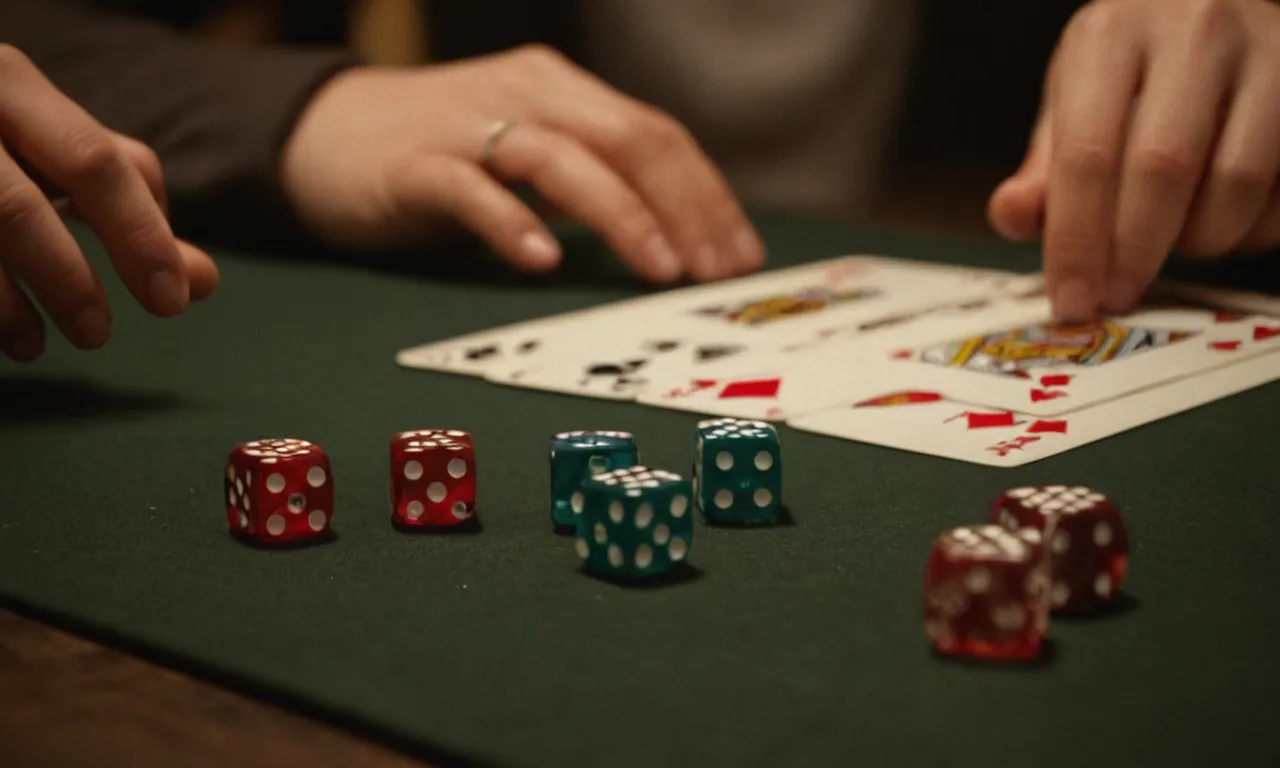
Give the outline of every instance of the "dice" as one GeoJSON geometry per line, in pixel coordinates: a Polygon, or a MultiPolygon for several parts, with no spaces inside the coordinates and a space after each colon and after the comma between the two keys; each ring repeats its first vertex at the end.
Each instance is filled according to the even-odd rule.
{"type": "Polygon", "coordinates": [[[605,472],[588,478],[571,494],[570,509],[577,521],[574,551],[592,572],[611,578],[626,579],[656,576],[668,573],[688,558],[693,536],[691,489],[689,481],[672,472],[636,465],[628,468],[605,472]]]}
{"type": "Polygon", "coordinates": [[[574,529],[579,521],[570,506],[572,495],[579,490],[587,476],[633,466],[640,461],[635,439],[630,433],[618,431],[568,431],[553,435],[550,441],[549,463],[550,467],[550,513],[553,529],[574,529]]]}
{"type": "Polygon", "coordinates": [[[927,560],[924,589],[924,628],[938,651],[950,655],[995,659],[1026,659],[1038,656],[1049,624],[1049,560],[1039,533],[1031,528],[1012,532],[996,524],[955,528],[937,538],[927,560]]]}
{"type": "Polygon", "coordinates": [[[459,430],[431,429],[401,432],[391,437],[390,444],[390,462],[393,526],[410,530],[450,528],[474,519],[477,487],[477,471],[473,438],[469,433],[459,430]]]}
{"type": "Polygon", "coordinates": [[[227,459],[224,487],[227,503],[227,518],[230,532],[251,543],[269,545],[300,542],[318,539],[329,532],[333,513],[334,490],[332,473],[328,457],[321,447],[308,441],[296,439],[263,439],[245,443],[232,450],[227,459]]]}
{"type": "Polygon", "coordinates": [[[1014,488],[1001,495],[991,506],[991,521],[1010,530],[1029,529],[1039,531],[1046,542],[1050,553],[1052,583],[1050,591],[1052,610],[1072,612],[1095,610],[1108,604],[1116,594],[1126,571],[1129,545],[1127,533],[1118,509],[1104,494],[1083,486],[1050,485],[1014,488]]]}
{"type": "Polygon", "coordinates": [[[695,457],[693,471],[693,490],[700,513],[711,523],[747,522],[773,519],[781,503],[782,463],[778,435],[773,426],[765,422],[721,418],[702,421],[697,425],[695,457]]]}

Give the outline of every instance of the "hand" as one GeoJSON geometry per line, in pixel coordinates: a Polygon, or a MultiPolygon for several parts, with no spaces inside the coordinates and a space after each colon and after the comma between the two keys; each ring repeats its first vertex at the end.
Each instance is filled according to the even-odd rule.
{"type": "Polygon", "coordinates": [[[460,224],[471,230],[514,266],[532,271],[551,270],[560,262],[561,249],[539,217],[507,188],[506,182],[527,182],[551,205],[597,232],[635,272],[652,281],[669,282],[685,274],[700,280],[718,279],[757,269],[764,260],[763,248],[727,185],[682,126],[652,108],[625,97],[546,48],[534,47],[460,63],[420,68],[360,68],[341,74],[320,90],[299,121],[284,150],[282,174],[285,191],[305,226],[329,242],[346,247],[382,247],[419,241],[439,232],[442,224],[460,224]],[[499,120],[516,121],[496,143],[488,164],[482,157],[488,129],[499,120]]]}
{"type": "Polygon", "coordinates": [[[1280,189],[1275,185],[1280,167],[1280,7],[1268,0],[1097,0],[1079,12],[1065,30],[1047,76],[1042,113],[1022,169],[997,189],[990,202],[992,224],[1008,238],[1032,239],[1043,232],[1045,273],[1056,313],[1069,322],[1092,319],[1098,311],[1122,312],[1134,307],[1173,248],[1190,256],[1213,257],[1235,250],[1261,250],[1280,243],[1280,189]]]}
{"type": "Polygon", "coordinates": [[[0,352],[23,363],[38,358],[46,345],[44,323],[18,281],[24,283],[68,340],[81,349],[96,349],[108,341],[113,318],[98,277],[85,259],[41,185],[51,186],[66,196],[73,211],[91,227],[104,244],[121,279],[144,308],[161,317],[183,313],[190,299],[201,299],[212,292],[217,282],[217,269],[207,255],[174,239],[165,216],[165,196],[160,165],[154,153],[139,143],[105,129],[64,96],[16,48],[0,45],[0,352]]]}

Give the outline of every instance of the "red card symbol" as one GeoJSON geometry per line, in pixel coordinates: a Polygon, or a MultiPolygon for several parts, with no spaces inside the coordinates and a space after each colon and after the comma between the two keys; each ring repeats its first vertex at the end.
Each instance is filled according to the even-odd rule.
{"type": "Polygon", "coordinates": [[[773,407],[766,410],[765,417],[768,419],[781,419],[785,414],[781,408],[773,407]]]}
{"type": "Polygon", "coordinates": [[[1219,351],[1235,351],[1239,349],[1241,345],[1241,341],[1219,341],[1210,343],[1210,348],[1219,351]]]}
{"type": "Polygon", "coordinates": [[[913,352],[909,349],[903,349],[892,352],[890,355],[891,358],[901,360],[913,358],[913,352]]]}
{"type": "Polygon", "coordinates": [[[855,407],[892,406],[938,402],[943,399],[941,394],[933,392],[921,391],[901,391],[855,403],[855,407]]]}
{"type": "Polygon", "coordinates": [[[734,382],[729,384],[721,391],[718,397],[720,399],[751,398],[775,398],[780,388],[781,378],[771,378],[734,382]]]}
{"type": "Polygon", "coordinates": [[[1262,341],[1270,339],[1274,337],[1280,336],[1280,326],[1269,327],[1263,325],[1259,325],[1254,327],[1253,338],[1254,341],[1262,341]]]}
{"type": "Polygon", "coordinates": [[[1031,375],[1027,371],[1020,369],[1009,372],[1014,377],[1024,379],[1030,379],[1031,375]]]}
{"type": "Polygon", "coordinates": [[[1032,403],[1046,401],[1068,396],[1066,392],[1059,390],[1051,390],[1033,389],[1029,392],[1032,403]]]}
{"type": "Polygon", "coordinates": [[[984,413],[966,412],[967,426],[969,430],[1015,426],[1014,413],[1006,411],[997,413],[984,413]]]}
{"type": "Polygon", "coordinates": [[[1056,433],[1067,434],[1067,420],[1037,420],[1028,427],[1027,432],[1031,434],[1052,433],[1056,433]]]}
{"type": "Polygon", "coordinates": [[[1072,376],[1068,374],[1055,374],[1051,375],[1046,375],[1041,377],[1040,382],[1043,387],[1059,387],[1066,386],[1070,383],[1072,376]]]}
{"type": "Polygon", "coordinates": [[[673,389],[665,392],[663,396],[667,399],[672,399],[690,396],[700,391],[714,387],[718,383],[716,380],[702,379],[695,379],[690,382],[689,386],[682,388],[673,389]]]}
{"type": "Polygon", "coordinates": [[[1022,436],[1012,440],[1004,441],[993,446],[988,447],[986,450],[996,452],[1000,457],[1004,457],[1014,450],[1020,450],[1027,445],[1043,439],[1037,436],[1028,437],[1022,436]]]}
{"type": "Polygon", "coordinates": [[[1221,324],[1239,322],[1244,319],[1244,315],[1230,312],[1218,312],[1215,316],[1215,323],[1221,324]]]}

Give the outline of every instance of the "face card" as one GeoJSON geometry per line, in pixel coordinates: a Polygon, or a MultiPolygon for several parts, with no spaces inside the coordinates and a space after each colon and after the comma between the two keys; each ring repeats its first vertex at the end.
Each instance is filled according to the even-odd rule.
{"type": "Polygon", "coordinates": [[[957,306],[928,314],[904,326],[892,326],[855,335],[843,334],[815,346],[786,355],[767,358],[748,356],[713,364],[677,377],[657,379],[637,398],[639,402],[668,409],[759,420],[779,421],[837,404],[857,393],[909,388],[910,384],[902,369],[891,364],[892,350],[951,333],[975,333],[994,324],[1021,322],[1044,313],[1045,300],[1038,297],[1000,299],[976,311],[957,306]]]}
{"type": "Polygon", "coordinates": [[[1127,315],[1083,324],[1059,324],[1047,321],[1048,313],[1034,321],[992,326],[978,333],[951,333],[927,344],[907,345],[890,353],[888,358],[915,387],[944,391],[955,399],[1044,416],[1062,414],[1280,349],[1280,320],[1268,316],[1232,313],[1201,307],[1156,306],[1127,315]]]}
{"type": "Polygon", "coordinates": [[[1061,453],[1275,380],[1280,378],[1280,353],[1271,353],[1169,383],[1153,390],[1133,393],[1095,406],[1054,417],[1040,417],[1028,413],[962,404],[932,390],[896,390],[846,402],[840,406],[791,419],[787,424],[799,430],[984,465],[1003,467],[1019,466],[1061,453]]]}

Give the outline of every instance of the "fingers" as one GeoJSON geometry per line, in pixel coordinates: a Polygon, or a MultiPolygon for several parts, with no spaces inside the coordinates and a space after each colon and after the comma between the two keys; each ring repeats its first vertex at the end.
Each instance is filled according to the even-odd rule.
{"type": "MultiPolygon", "coordinates": [[[[14,277],[26,284],[66,337],[80,349],[96,349],[107,341],[111,327],[111,314],[98,279],[84,259],[77,245],[44,195],[6,152],[0,149],[0,240],[4,250],[0,251],[9,284],[14,277]]],[[[24,315],[15,296],[22,296],[16,287],[10,287],[0,299],[14,329],[25,328],[24,315]]]]}
{"type": "Polygon", "coordinates": [[[528,182],[553,205],[600,235],[625,262],[644,278],[659,282],[671,282],[682,274],[682,264],[668,243],[657,220],[637,194],[606,164],[576,141],[533,125],[521,125],[512,129],[496,149],[490,166],[500,178],[528,182]]]}
{"type": "Polygon", "coordinates": [[[1109,312],[1126,312],[1133,307],[1156,276],[1175,243],[1196,192],[1217,132],[1219,107],[1232,79],[1234,67],[1229,50],[1216,50],[1207,44],[1196,47],[1195,56],[1189,55],[1193,46],[1167,45],[1154,52],[1147,69],[1126,152],[1112,256],[1102,295],[1102,308],[1109,312]]]}
{"type": "Polygon", "coordinates": [[[185,266],[190,288],[190,297],[192,301],[202,301],[210,297],[216,289],[220,281],[219,271],[213,259],[203,251],[184,241],[179,240],[177,244],[180,254],[185,266]]]}
{"type": "Polygon", "coordinates": [[[539,123],[579,140],[611,166],[634,190],[652,212],[690,275],[697,280],[718,279],[758,269],[764,262],[764,248],[726,181],[684,127],[664,114],[624,96],[592,76],[563,62],[559,55],[532,48],[528,69],[548,82],[555,82],[563,97],[537,106],[539,123]]]}
{"type": "MultiPolygon", "coordinates": [[[[162,166],[156,153],[144,144],[129,137],[114,133],[112,137],[126,158],[140,174],[156,204],[164,215],[168,216],[168,201],[162,166]]],[[[202,250],[187,242],[179,240],[176,243],[188,280],[191,301],[201,301],[208,298],[215,291],[219,281],[219,272],[212,258],[202,250]]]]}
{"type": "Polygon", "coordinates": [[[520,269],[533,272],[543,272],[556,268],[562,257],[560,246],[539,218],[514,194],[472,163],[448,155],[429,155],[395,166],[388,175],[389,196],[398,209],[397,220],[419,222],[426,228],[430,220],[444,214],[474,233],[505,260],[520,269]]]}
{"type": "Polygon", "coordinates": [[[1043,230],[1048,176],[1052,154],[1052,117],[1045,111],[1039,116],[1023,163],[1016,173],[996,188],[988,203],[988,218],[992,226],[1001,236],[1014,241],[1029,241],[1039,236],[1043,230]]]}
{"type": "MultiPolygon", "coordinates": [[[[1054,149],[1049,174],[1044,250],[1045,272],[1055,314],[1063,321],[1078,322],[1094,319],[1098,309],[1109,263],[1122,158],[1132,102],[1139,78],[1139,44],[1132,34],[1111,22],[1112,13],[1079,14],[1073,24],[1091,25],[1066,38],[1072,41],[1063,50],[1050,108],[1054,149]]],[[[1095,6],[1100,9],[1118,6],[1095,6]]]]}
{"type": "Polygon", "coordinates": [[[190,289],[183,260],[168,224],[144,178],[115,137],[80,108],[60,93],[24,58],[7,48],[0,50],[0,80],[7,86],[0,90],[0,139],[68,196],[78,215],[83,218],[101,239],[125,285],[145,308],[161,317],[180,314],[189,302],[190,289]]]}
{"type": "Polygon", "coordinates": [[[8,357],[18,362],[30,362],[39,357],[44,347],[44,328],[40,316],[20,288],[4,270],[0,267],[0,350],[8,357]]]}
{"type": "Polygon", "coordinates": [[[1187,255],[1201,257],[1222,255],[1236,248],[1244,240],[1254,238],[1257,227],[1266,232],[1267,206],[1273,203],[1272,190],[1280,170],[1280,142],[1275,141],[1280,125],[1280,58],[1269,50],[1262,50],[1253,62],[1245,66],[1205,182],[1181,233],[1177,248],[1187,255]]]}

